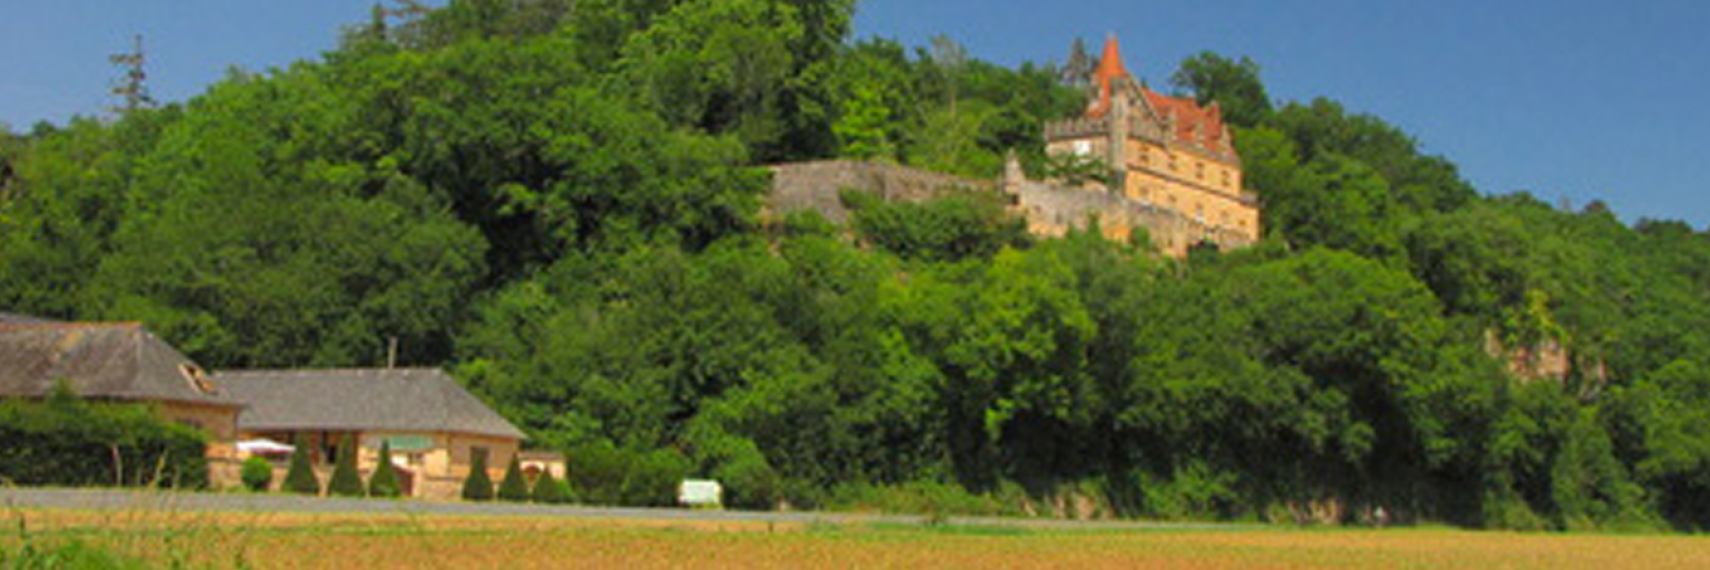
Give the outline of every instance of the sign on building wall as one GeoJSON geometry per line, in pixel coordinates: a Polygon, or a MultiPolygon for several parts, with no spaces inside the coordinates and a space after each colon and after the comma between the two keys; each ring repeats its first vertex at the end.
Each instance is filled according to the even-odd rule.
{"type": "Polygon", "coordinates": [[[382,436],[372,436],[364,438],[364,447],[378,450],[383,442],[388,443],[392,452],[410,452],[431,450],[434,446],[432,437],[425,435],[386,435],[382,436]]]}

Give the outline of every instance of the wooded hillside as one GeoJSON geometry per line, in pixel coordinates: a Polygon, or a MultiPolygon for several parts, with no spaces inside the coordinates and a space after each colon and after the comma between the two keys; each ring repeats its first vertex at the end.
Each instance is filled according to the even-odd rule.
{"type": "Polygon", "coordinates": [[[1099,496],[1124,516],[1292,519],[1316,507],[1352,521],[1380,506],[1394,517],[1491,527],[1582,528],[1710,524],[1710,236],[1677,221],[1622,222],[1598,202],[1570,212],[1525,195],[1482,195],[1400,129],[1327,100],[1273,103],[1254,63],[1207,53],[1182,62],[1175,88],[1228,110],[1250,187],[1262,199],[1267,240],[1252,249],[1163,260],[1145,242],[1111,243],[1089,234],[1035,241],[997,205],[961,198],[916,205],[861,203],[847,229],[804,214],[762,223],[767,163],[838,156],[882,160],[968,176],[995,176],[1012,148],[1037,178],[1060,172],[1042,153],[1041,123],[1077,112],[1085,99],[1049,66],[986,64],[945,38],[918,49],[849,37],[853,0],[460,0],[413,17],[382,13],[348,29],[341,48],[287,69],[236,73],[186,103],[0,135],[0,309],[67,319],[141,321],[209,368],[384,365],[389,337],[398,338],[401,364],[446,366],[547,448],[568,452],[581,500],[657,505],[682,474],[720,478],[738,506],[838,506],[911,492],[1007,508],[1071,491],[1099,496]],[[1524,381],[1490,352],[1558,346],[1569,356],[1566,378],[1524,381]]]}

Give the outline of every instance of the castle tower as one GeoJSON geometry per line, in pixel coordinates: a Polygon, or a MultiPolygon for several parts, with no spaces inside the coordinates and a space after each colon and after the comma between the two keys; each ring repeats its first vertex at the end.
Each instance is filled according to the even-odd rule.
{"type": "Polygon", "coordinates": [[[1120,189],[1125,186],[1127,163],[1124,156],[1124,148],[1128,130],[1130,103],[1128,95],[1132,92],[1122,83],[1133,81],[1122,60],[1118,41],[1114,35],[1109,35],[1106,40],[1099,63],[1093,74],[1091,85],[1097,92],[1090,102],[1086,117],[1096,119],[1106,118],[1109,124],[1105,148],[1105,163],[1110,166],[1112,175],[1111,188],[1120,189]]]}

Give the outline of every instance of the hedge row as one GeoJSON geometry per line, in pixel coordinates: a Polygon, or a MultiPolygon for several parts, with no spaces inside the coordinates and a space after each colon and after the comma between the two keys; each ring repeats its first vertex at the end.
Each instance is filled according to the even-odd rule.
{"type": "Polygon", "coordinates": [[[0,483],[36,486],[137,486],[152,485],[181,488],[200,488],[208,486],[204,436],[197,430],[166,420],[144,405],[86,402],[62,391],[43,401],[0,400],[0,455],[0,483]]]}

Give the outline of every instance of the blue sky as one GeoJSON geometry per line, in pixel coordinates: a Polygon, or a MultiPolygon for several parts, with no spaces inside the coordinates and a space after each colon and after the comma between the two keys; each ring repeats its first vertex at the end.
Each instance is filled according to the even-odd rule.
{"type": "MultiPolygon", "coordinates": [[[[964,44],[971,55],[1004,64],[1059,60],[1077,35],[1096,45],[1111,32],[1121,38],[1127,67],[1160,89],[1181,58],[1204,49],[1258,60],[1273,99],[1302,101],[1328,95],[1355,111],[1376,114],[1418,137],[1427,152],[1448,156],[1479,189],[1490,194],[1526,190],[1554,203],[1566,200],[1576,208],[1601,198],[1629,221],[1642,217],[1684,219],[1701,229],[1710,224],[1710,127],[1710,2],[1683,0],[1620,2],[1516,0],[1402,2],[1361,0],[1093,1],[862,0],[857,17],[858,36],[880,35],[918,46],[942,32],[964,44]]],[[[132,34],[146,35],[151,87],[157,99],[179,102],[200,92],[233,66],[253,71],[314,57],[335,46],[339,26],[364,20],[371,2],[364,0],[56,0],[0,0],[0,101],[0,121],[20,131],[41,120],[62,122],[74,114],[98,114],[115,101],[105,93],[118,73],[106,57],[127,48],[132,34]]]]}

